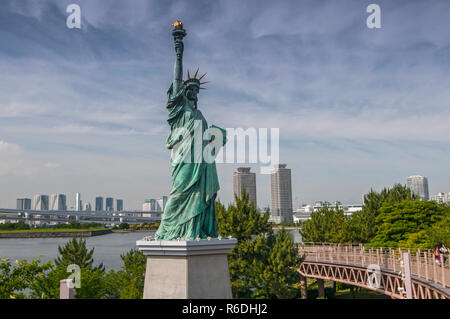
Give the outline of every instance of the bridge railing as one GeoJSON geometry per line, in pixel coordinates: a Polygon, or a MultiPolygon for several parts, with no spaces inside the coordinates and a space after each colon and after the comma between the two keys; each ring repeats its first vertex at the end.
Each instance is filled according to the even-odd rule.
{"type": "Polygon", "coordinates": [[[412,275],[430,282],[440,285],[444,288],[450,287],[450,258],[444,258],[441,254],[440,258],[441,266],[436,263],[434,254],[429,250],[422,251],[419,249],[415,250],[400,248],[379,247],[377,248],[366,247],[362,244],[345,244],[323,243],[310,243],[306,242],[300,244],[299,251],[300,255],[306,254],[306,261],[334,263],[367,267],[370,265],[376,265],[385,270],[399,273],[403,271],[402,264],[402,253],[409,252],[411,256],[410,262],[412,275]]]}

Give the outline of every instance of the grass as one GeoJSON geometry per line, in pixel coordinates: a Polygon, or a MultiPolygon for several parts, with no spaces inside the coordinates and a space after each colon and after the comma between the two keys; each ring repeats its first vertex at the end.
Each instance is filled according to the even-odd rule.
{"type": "Polygon", "coordinates": [[[43,232],[71,232],[90,231],[102,230],[106,230],[109,228],[99,228],[79,229],[67,229],[61,228],[59,229],[55,228],[56,229],[49,228],[45,228],[41,229],[34,229],[14,230],[0,230],[0,233],[24,233],[43,232]]]}
{"type": "MultiPolygon", "coordinates": [[[[367,289],[362,288],[358,290],[354,298],[349,288],[337,288],[333,299],[390,299],[390,297],[386,295],[367,289]]],[[[316,279],[309,278],[307,279],[308,287],[308,294],[312,299],[317,298],[317,290],[318,288],[316,279]]],[[[325,287],[331,287],[332,283],[331,281],[324,281],[325,287]]]]}
{"type": "Polygon", "coordinates": [[[366,289],[362,289],[358,291],[355,297],[355,298],[352,295],[349,289],[342,290],[336,291],[335,295],[335,299],[386,299],[392,299],[388,296],[371,290],[366,289]]]}

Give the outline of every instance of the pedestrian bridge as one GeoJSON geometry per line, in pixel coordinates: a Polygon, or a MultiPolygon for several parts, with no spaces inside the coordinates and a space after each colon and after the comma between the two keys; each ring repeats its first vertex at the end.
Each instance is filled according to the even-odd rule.
{"type": "Polygon", "coordinates": [[[306,278],[313,278],[317,279],[319,290],[319,296],[324,296],[324,280],[339,282],[376,291],[397,299],[450,299],[450,258],[445,259],[441,256],[442,267],[436,264],[434,257],[430,250],[426,251],[395,248],[368,248],[361,244],[337,244],[315,243],[302,243],[299,249],[299,255],[305,255],[305,259],[298,270],[302,277],[301,283],[302,297],[306,299],[306,278]]]}

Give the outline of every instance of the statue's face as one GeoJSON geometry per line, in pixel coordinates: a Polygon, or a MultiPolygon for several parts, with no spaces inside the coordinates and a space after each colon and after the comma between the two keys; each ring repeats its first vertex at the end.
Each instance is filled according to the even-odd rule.
{"type": "Polygon", "coordinates": [[[196,86],[192,86],[188,88],[186,92],[186,96],[189,100],[197,102],[196,101],[198,100],[197,96],[199,92],[199,90],[196,86]]]}

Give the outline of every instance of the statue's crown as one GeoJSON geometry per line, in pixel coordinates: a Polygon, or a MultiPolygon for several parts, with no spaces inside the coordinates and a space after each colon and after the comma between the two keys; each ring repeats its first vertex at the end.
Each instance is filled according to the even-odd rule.
{"type": "Polygon", "coordinates": [[[199,88],[200,89],[205,89],[200,86],[202,85],[209,82],[208,81],[202,82],[199,81],[206,75],[206,73],[201,76],[202,77],[197,78],[198,73],[199,69],[197,69],[197,70],[193,77],[190,76],[189,69],[187,72],[188,78],[184,83],[186,87],[193,86],[195,86],[199,88]]]}

